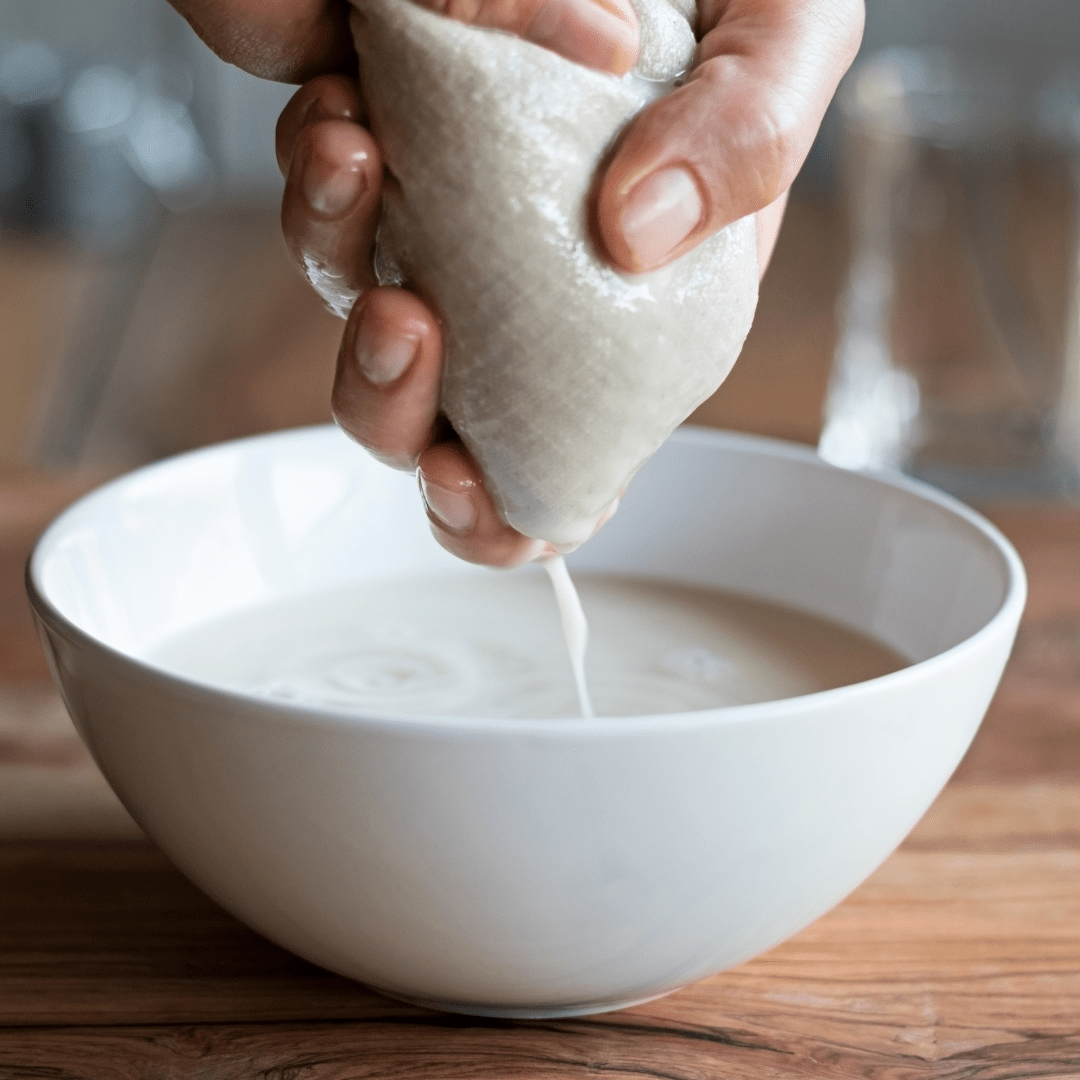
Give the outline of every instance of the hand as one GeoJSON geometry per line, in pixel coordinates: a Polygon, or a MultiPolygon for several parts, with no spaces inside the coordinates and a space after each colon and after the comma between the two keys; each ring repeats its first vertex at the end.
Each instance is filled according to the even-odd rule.
{"type": "MultiPolygon", "coordinates": [[[[763,274],[779,231],[787,191],[803,163],[832,93],[856,51],[862,32],[863,0],[700,0],[698,56],[684,85],[643,111],[622,135],[598,188],[596,221],[611,264],[630,273],[657,269],[742,215],[756,213],[759,269],[763,274]]],[[[521,536],[500,520],[471,457],[439,427],[438,402],[441,344],[438,321],[416,297],[404,290],[373,287],[369,260],[380,200],[381,160],[372,138],[357,122],[362,114],[355,81],[330,75],[303,86],[280,117],[277,154],[287,180],[282,215],[287,242],[310,280],[332,308],[347,319],[332,402],[339,425],[382,459],[403,469],[417,466],[433,532],[444,546],[466,560],[501,566],[517,565],[547,551],[547,546],[521,536]]],[[[430,0],[427,5],[464,20],[515,32],[583,63],[620,73],[631,66],[637,53],[636,26],[624,0],[603,0],[605,8],[622,14],[590,23],[581,15],[594,0],[430,0]],[[634,30],[628,46],[625,25],[634,30]]],[[[221,54],[258,73],[284,77],[340,64],[323,39],[325,23],[338,17],[327,4],[310,0],[235,0],[228,10],[305,9],[274,51],[270,16],[253,19],[262,29],[216,38],[221,54]],[[257,66],[228,42],[262,42],[257,66]]],[[[221,11],[223,0],[176,0],[181,8],[221,11]]],[[[243,18],[221,18],[214,25],[244,26],[243,18]]]]}
{"type": "MultiPolygon", "coordinates": [[[[169,0],[202,39],[222,59],[260,77],[285,82],[303,82],[323,74],[355,72],[356,59],[348,23],[348,0],[169,0]]],[[[422,0],[423,6],[472,25],[505,31],[556,51],[568,59],[620,75],[632,68],[638,53],[637,21],[630,0],[422,0]]]]}
{"type": "Polygon", "coordinates": [[[277,130],[277,157],[287,180],[281,216],[287,243],[308,278],[333,310],[348,319],[340,350],[333,399],[334,414],[343,429],[387,464],[404,469],[419,468],[420,485],[435,535],[444,546],[464,559],[496,566],[518,565],[552,549],[517,533],[502,520],[486,493],[478,467],[456,440],[447,440],[438,416],[442,358],[441,334],[437,319],[416,295],[399,288],[374,287],[371,253],[380,208],[382,165],[380,153],[370,134],[356,122],[361,109],[356,81],[337,75],[312,80],[299,90],[282,113],[277,130]]]}

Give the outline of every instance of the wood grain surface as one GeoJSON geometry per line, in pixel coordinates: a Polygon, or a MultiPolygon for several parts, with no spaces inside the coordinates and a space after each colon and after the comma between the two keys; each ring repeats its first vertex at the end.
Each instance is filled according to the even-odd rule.
{"type": "Polygon", "coordinates": [[[0,1026],[0,1077],[325,1077],[646,1075],[670,1077],[1080,1077],[1080,790],[1036,782],[954,784],[904,846],[852,897],[806,931],[757,960],[646,1006],[592,1019],[518,1023],[443,1016],[389,1001],[295,959],[243,928],[201,896],[146,844],[5,844],[0,858],[0,1026]]]}
{"type": "MultiPolygon", "coordinates": [[[[747,964],[641,1007],[592,1018],[524,1023],[439,1015],[387,999],[291,956],[240,925],[197,891],[142,837],[88,760],[49,685],[22,595],[21,567],[34,534],[52,513],[97,477],[0,473],[0,1080],[311,1080],[661,1078],[671,1080],[866,1078],[873,1080],[1080,1080],[1080,507],[1027,505],[994,508],[993,516],[1020,549],[1030,574],[1031,598],[1014,657],[985,723],[953,781],[900,849],[852,896],[802,933],[747,964]]],[[[773,429],[812,439],[814,404],[791,394],[772,412],[761,402],[784,393],[783,365],[773,360],[756,389],[748,372],[728,400],[710,403],[701,419],[772,417],[773,429]]],[[[806,353],[790,379],[801,395],[822,386],[821,365],[806,353]]],[[[816,332],[823,343],[831,332],[823,315],[816,332]]]]}

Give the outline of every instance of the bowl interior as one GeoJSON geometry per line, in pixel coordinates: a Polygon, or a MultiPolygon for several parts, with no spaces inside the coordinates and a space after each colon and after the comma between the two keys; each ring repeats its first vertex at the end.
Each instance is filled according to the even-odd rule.
{"type": "MultiPolygon", "coordinates": [[[[799,447],[738,435],[683,428],[640,470],[613,521],[568,560],[573,568],[615,572],[713,586],[796,607],[872,635],[915,662],[954,647],[982,629],[1022,587],[1022,568],[1006,542],[977,515],[919,485],[838,470],[799,447]]],[[[44,535],[31,561],[30,576],[40,597],[73,626],[122,654],[140,657],[171,636],[208,619],[288,596],[369,580],[414,574],[486,574],[448,555],[431,538],[412,476],[384,468],[331,427],[259,437],[195,452],[136,472],[93,493],[61,516],[44,535]]]]}

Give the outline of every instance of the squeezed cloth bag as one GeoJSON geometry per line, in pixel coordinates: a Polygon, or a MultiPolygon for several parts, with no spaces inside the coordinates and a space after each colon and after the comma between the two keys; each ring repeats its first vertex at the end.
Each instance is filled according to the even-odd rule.
{"type": "Polygon", "coordinates": [[[504,518],[519,531],[568,551],[588,538],[602,514],[670,433],[728,374],[751,324],[757,296],[756,240],[752,217],[739,220],[662,270],[644,275],[622,275],[603,262],[590,236],[589,196],[601,161],[632,116],[671,88],[670,80],[688,65],[695,43],[688,16],[664,0],[639,0],[643,55],[634,72],[622,78],[590,70],[513,36],[460,24],[404,0],[351,0],[363,95],[388,170],[375,267],[380,282],[402,284],[425,298],[442,320],[445,350],[441,407],[484,474],[486,484],[504,518]]]}

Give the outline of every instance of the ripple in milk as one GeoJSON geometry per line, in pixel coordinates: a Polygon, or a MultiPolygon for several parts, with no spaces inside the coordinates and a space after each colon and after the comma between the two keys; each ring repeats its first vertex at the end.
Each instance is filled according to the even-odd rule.
{"type": "MultiPolygon", "coordinates": [[[[494,718],[551,718],[581,715],[571,665],[551,587],[542,573],[526,571],[380,581],[291,599],[233,614],[195,627],[157,647],[146,659],[175,673],[220,687],[290,703],[392,717],[449,715],[494,718]]],[[[878,642],[825,620],[790,609],[705,588],[632,578],[584,573],[574,575],[590,628],[585,672],[597,716],[627,716],[699,710],[797,696],[883,675],[906,665],[902,657],[878,642]]]]}

